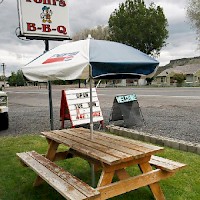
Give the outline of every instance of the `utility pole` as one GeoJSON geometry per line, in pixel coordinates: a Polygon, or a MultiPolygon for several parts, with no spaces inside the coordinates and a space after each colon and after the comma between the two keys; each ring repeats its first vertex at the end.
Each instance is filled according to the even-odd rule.
{"type": "Polygon", "coordinates": [[[5,77],[6,79],[5,72],[5,63],[1,63],[3,64],[1,65],[3,68],[3,75],[4,85],[4,89],[6,85],[5,84],[5,77]]]}

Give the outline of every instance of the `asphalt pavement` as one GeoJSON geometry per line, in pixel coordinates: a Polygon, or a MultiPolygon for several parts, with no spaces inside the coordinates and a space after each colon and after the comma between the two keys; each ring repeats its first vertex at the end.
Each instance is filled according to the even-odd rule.
{"type": "MultiPolygon", "coordinates": [[[[135,129],[152,134],[183,140],[191,142],[200,143],[200,88],[146,88],[148,87],[140,88],[124,88],[98,88],[97,91],[104,118],[105,125],[107,125],[113,102],[115,96],[122,94],[136,94],[145,122],[146,126],[140,127],[134,127],[135,129]]],[[[42,131],[50,130],[48,96],[48,90],[44,87],[40,88],[36,87],[18,87],[14,88],[8,88],[6,89],[9,99],[9,121],[10,125],[8,130],[0,131],[0,136],[12,135],[29,134],[31,133],[38,134],[42,131]]],[[[67,90],[70,86],[57,86],[53,88],[53,102],[54,124],[54,129],[60,129],[61,124],[59,119],[61,95],[61,89],[67,90]]],[[[70,127],[70,122],[66,121],[65,126],[66,128],[70,127]]]]}

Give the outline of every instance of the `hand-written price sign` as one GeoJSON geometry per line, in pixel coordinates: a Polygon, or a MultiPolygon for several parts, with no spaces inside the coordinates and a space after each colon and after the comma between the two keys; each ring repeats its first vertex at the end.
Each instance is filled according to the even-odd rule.
{"type": "MultiPolygon", "coordinates": [[[[70,90],[64,91],[63,98],[62,96],[61,103],[61,119],[63,118],[63,114],[62,113],[68,113],[69,117],[67,118],[70,119],[73,127],[78,125],[91,123],[90,122],[90,93],[89,89],[79,89],[75,90],[70,90]],[[65,100],[62,99],[66,98],[66,105],[64,105],[65,100]],[[63,107],[65,111],[63,112],[63,107]]],[[[92,97],[93,103],[92,101],[93,113],[93,122],[99,122],[103,121],[103,118],[102,113],[97,95],[96,90],[94,87],[92,90],[92,97]]]]}

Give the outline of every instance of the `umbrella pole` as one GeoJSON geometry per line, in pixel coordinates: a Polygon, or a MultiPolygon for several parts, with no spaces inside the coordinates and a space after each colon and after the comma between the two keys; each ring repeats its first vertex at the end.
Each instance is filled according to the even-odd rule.
{"type": "Polygon", "coordinates": [[[89,72],[90,70],[89,74],[89,78],[91,79],[89,79],[90,83],[90,138],[93,139],[93,107],[92,92],[92,68],[90,64],[89,69],[90,69],[89,72]]]}
{"type": "MultiPolygon", "coordinates": [[[[93,139],[93,107],[92,92],[92,68],[90,64],[89,69],[89,79],[90,85],[89,83],[90,87],[90,137],[92,141],[93,139]]],[[[95,187],[95,172],[94,165],[95,164],[91,163],[91,172],[92,186],[95,187]]]]}
{"type": "Polygon", "coordinates": [[[50,115],[50,124],[51,130],[54,130],[53,115],[53,111],[52,96],[52,92],[51,81],[48,81],[48,86],[49,100],[50,115]]]}
{"type": "MultiPolygon", "coordinates": [[[[54,130],[53,115],[53,111],[52,96],[52,90],[51,83],[52,82],[48,81],[48,87],[49,101],[50,116],[50,126],[51,130],[54,130]]],[[[45,40],[45,52],[49,51],[49,40],[45,40]]]]}

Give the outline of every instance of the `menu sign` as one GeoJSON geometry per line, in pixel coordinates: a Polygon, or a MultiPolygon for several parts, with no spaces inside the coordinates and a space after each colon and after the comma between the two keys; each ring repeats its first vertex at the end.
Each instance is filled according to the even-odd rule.
{"type": "MultiPolygon", "coordinates": [[[[72,126],[78,126],[76,125],[86,124],[90,123],[90,90],[88,89],[77,89],[75,90],[68,90],[64,91],[64,92],[61,99],[61,115],[60,113],[61,121],[64,117],[65,119],[69,118],[71,120],[72,126]],[[65,117],[66,113],[68,114],[68,117],[65,117]]],[[[103,118],[102,113],[97,95],[96,89],[94,87],[92,90],[92,104],[93,114],[92,112],[93,118],[93,122],[99,122],[103,121],[103,118]]]]}

